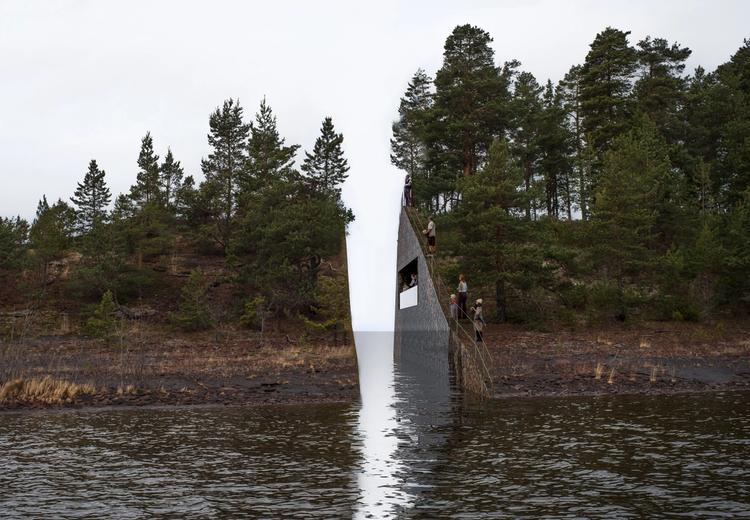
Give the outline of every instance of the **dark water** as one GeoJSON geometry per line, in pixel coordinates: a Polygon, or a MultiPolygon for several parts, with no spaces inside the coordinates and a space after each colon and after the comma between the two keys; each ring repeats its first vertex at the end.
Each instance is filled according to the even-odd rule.
{"type": "Polygon", "coordinates": [[[358,337],[363,397],[356,405],[96,411],[0,415],[0,518],[386,518],[547,518],[750,517],[750,395],[737,393],[683,396],[505,400],[486,405],[469,404],[454,393],[443,377],[400,360],[394,375],[388,336],[358,337]]]}

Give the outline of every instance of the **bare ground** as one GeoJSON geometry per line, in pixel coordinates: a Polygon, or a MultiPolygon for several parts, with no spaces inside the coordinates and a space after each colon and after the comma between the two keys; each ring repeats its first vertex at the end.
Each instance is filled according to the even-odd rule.
{"type": "MultiPolygon", "coordinates": [[[[249,405],[278,403],[351,402],[359,397],[355,349],[353,344],[331,346],[325,342],[308,342],[278,333],[261,338],[259,334],[229,329],[193,334],[178,334],[154,324],[133,326],[123,340],[109,343],[74,335],[50,336],[0,343],[0,410],[56,407],[227,404],[249,405]]],[[[509,325],[489,325],[484,336],[490,355],[495,397],[625,394],[650,394],[750,389],[750,324],[639,323],[580,331],[532,332],[509,325]]]]}
{"type": "Polygon", "coordinates": [[[229,330],[201,334],[177,335],[166,330],[132,330],[124,341],[107,344],[101,341],[74,336],[54,336],[0,344],[0,410],[57,406],[84,406],[186,404],[248,404],[352,401],[358,397],[358,381],[355,350],[353,344],[334,346],[291,340],[285,336],[260,337],[256,334],[229,330]],[[48,399],[43,396],[31,397],[10,390],[22,387],[22,382],[42,382],[44,378],[94,387],[94,392],[80,392],[72,398],[67,395],[60,399],[48,399]],[[3,394],[3,384],[8,387],[3,394]]]}
{"type": "Polygon", "coordinates": [[[511,326],[489,326],[485,334],[485,341],[491,356],[491,370],[495,397],[527,395],[539,396],[548,395],[649,394],[750,389],[750,326],[746,324],[641,323],[633,326],[611,326],[579,332],[560,331],[552,333],[530,332],[511,326]]]}

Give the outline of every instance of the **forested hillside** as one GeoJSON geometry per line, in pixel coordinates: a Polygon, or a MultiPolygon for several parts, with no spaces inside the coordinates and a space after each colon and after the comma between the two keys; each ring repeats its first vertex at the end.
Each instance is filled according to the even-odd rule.
{"type": "Polygon", "coordinates": [[[7,319],[2,322],[4,335],[19,335],[27,320],[46,315],[56,333],[59,314],[66,313],[64,329],[99,336],[109,335],[115,316],[144,316],[186,331],[208,329],[224,323],[260,330],[269,318],[308,324],[311,329],[336,329],[348,322],[348,287],[345,270],[345,228],[354,217],[341,201],[340,187],[349,169],[341,147],[343,137],[327,117],[312,150],[304,155],[300,171],[294,164],[300,145],[287,145],[277,130],[276,118],[264,99],[253,121],[247,123],[238,100],[228,99],[209,116],[209,155],[202,160],[202,182],[187,174],[168,146],[162,159],[156,151],[155,137],[147,132],[133,152],[133,184],[128,193],[112,196],[104,167],[93,158],[71,189],[71,198],[50,201],[42,194],[32,223],[20,218],[0,219],[0,297],[7,319]]]}
{"type": "Polygon", "coordinates": [[[492,37],[478,26],[457,26],[445,42],[442,67],[433,75],[418,69],[401,100],[391,143],[393,164],[412,176],[415,204],[420,212],[436,214],[439,265],[451,288],[460,272],[468,276],[471,298],[484,297],[497,321],[523,322],[534,326],[595,324],[615,320],[707,320],[722,316],[746,316],[750,307],[750,40],[745,40],[735,54],[713,71],[684,69],[692,50],[658,36],[632,43],[629,32],[608,27],[596,35],[587,54],[557,83],[535,77],[509,56],[501,64],[491,47],[492,37]]]}

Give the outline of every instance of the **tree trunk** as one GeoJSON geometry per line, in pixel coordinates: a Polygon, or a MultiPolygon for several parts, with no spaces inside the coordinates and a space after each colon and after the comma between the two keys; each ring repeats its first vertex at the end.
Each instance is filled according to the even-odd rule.
{"type": "Polygon", "coordinates": [[[504,282],[498,279],[495,283],[495,289],[496,311],[498,321],[505,323],[507,319],[507,306],[504,282]]]}

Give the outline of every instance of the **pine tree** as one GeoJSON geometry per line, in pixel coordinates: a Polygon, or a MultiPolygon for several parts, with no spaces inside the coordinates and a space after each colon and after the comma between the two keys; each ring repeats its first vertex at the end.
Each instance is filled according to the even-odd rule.
{"type": "Polygon", "coordinates": [[[451,215],[451,228],[456,230],[458,237],[456,250],[451,252],[462,257],[462,267],[472,273],[474,287],[487,286],[494,287],[497,319],[506,322],[509,314],[509,292],[522,272],[527,271],[527,258],[530,251],[529,222],[521,217],[525,212],[528,205],[528,196],[524,189],[524,175],[522,169],[510,152],[508,144],[501,140],[496,140],[490,149],[488,161],[477,174],[461,179],[459,186],[462,192],[462,202],[451,215]]]}
{"type": "Polygon", "coordinates": [[[155,154],[153,146],[153,140],[149,132],[141,139],[141,147],[137,163],[139,168],[136,178],[136,184],[131,187],[130,197],[139,209],[147,205],[162,205],[160,183],[160,168],[158,162],[159,156],[155,154]]]}
{"type": "Polygon", "coordinates": [[[45,196],[43,196],[38,205],[35,219],[31,226],[29,234],[30,242],[35,254],[43,268],[44,277],[46,283],[47,266],[48,262],[59,256],[69,247],[74,230],[75,220],[75,212],[68,204],[60,199],[50,207],[45,196]]]}
{"type": "Polygon", "coordinates": [[[246,175],[247,179],[245,189],[250,191],[273,180],[288,178],[293,175],[295,154],[301,146],[297,145],[285,146],[285,139],[280,137],[277,127],[277,121],[270,107],[263,98],[258,112],[255,117],[255,122],[250,124],[250,136],[248,144],[248,155],[246,175]]]}
{"type": "Polygon", "coordinates": [[[177,199],[179,190],[183,182],[184,171],[179,161],[176,161],[170,148],[169,147],[163,162],[159,169],[159,180],[161,196],[165,205],[174,213],[177,203],[177,199]]]}
{"type": "MultiPolygon", "coordinates": [[[[417,186],[415,191],[421,198],[423,191],[419,188],[428,184],[426,163],[427,159],[424,131],[425,120],[432,105],[432,89],[431,78],[420,68],[412,78],[403,97],[401,98],[399,108],[399,119],[392,124],[392,137],[390,141],[391,151],[391,163],[398,168],[406,172],[417,186]]],[[[428,195],[434,190],[427,188],[428,195]]]]}
{"type": "Polygon", "coordinates": [[[668,208],[671,170],[667,147],[652,122],[645,119],[632,130],[617,139],[613,147],[605,156],[601,181],[596,194],[592,218],[593,225],[592,248],[600,265],[606,268],[605,278],[614,278],[619,287],[623,287],[627,276],[635,277],[652,267],[658,247],[669,247],[660,236],[661,226],[670,212],[668,208]]]}
{"type": "Polygon", "coordinates": [[[500,73],[494,62],[494,52],[490,45],[493,40],[486,31],[469,24],[456,27],[445,42],[442,68],[436,73],[434,105],[428,124],[428,143],[435,169],[454,179],[459,175],[467,176],[475,172],[481,165],[495,136],[501,135],[508,122],[506,109],[501,102],[507,96],[509,71],[518,64],[507,64],[505,77],[500,73]]]}
{"type": "Polygon", "coordinates": [[[682,136],[681,120],[679,111],[684,103],[686,85],[686,81],[681,75],[684,70],[686,59],[693,53],[689,48],[681,47],[675,43],[670,46],[666,40],[661,38],[653,39],[649,36],[638,43],[637,55],[639,67],[641,71],[640,78],[635,85],[634,92],[640,110],[649,116],[670,144],[677,142],[682,136]]]}
{"type": "Polygon", "coordinates": [[[715,95],[724,97],[727,117],[721,122],[719,133],[719,154],[712,168],[719,201],[724,208],[733,208],[741,204],[746,208],[748,191],[750,191],[750,39],[745,39],[743,44],[727,62],[717,67],[716,73],[717,85],[715,95]]]}
{"type": "MultiPolygon", "coordinates": [[[[597,34],[591,46],[581,70],[580,87],[581,107],[585,134],[593,140],[592,144],[600,162],[603,154],[611,145],[614,139],[626,130],[632,110],[630,104],[630,93],[632,89],[632,78],[637,66],[637,53],[628,43],[628,35],[631,33],[608,27],[603,31],[597,34]]],[[[594,178],[592,184],[595,189],[598,180],[594,178]]]]}
{"type": "Polygon", "coordinates": [[[99,169],[96,161],[92,159],[83,181],[77,184],[77,188],[71,200],[76,207],[76,223],[77,233],[80,237],[90,232],[95,225],[104,223],[107,217],[107,207],[111,200],[111,193],[105,182],[105,171],[99,169]]]}
{"type": "Polygon", "coordinates": [[[538,172],[541,155],[539,144],[539,135],[542,113],[541,94],[543,90],[533,75],[527,72],[522,72],[517,76],[512,102],[513,124],[510,131],[511,139],[511,150],[519,159],[524,175],[524,188],[527,194],[528,205],[525,211],[527,219],[536,218],[538,206],[538,172]]]}
{"type": "Polygon", "coordinates": [[[261,289],[271,309],[294,314],[308,311],[317,278],[325,259],[340,254],[347,224],[353,220],[352,212],[345,208],[340,200],[330,196],[309,196],[308,186],[302,182],[274,181],[247,199],[247,206],[232,243],[231,254],[243,259],[242,280],[247,286],[261,289]]]}
{"type": "Polygon", "coordinates": [[[561,210],[565,212],[568,220],[572,219],[573,186],[571,182],[571,145],[574,139],[567,127],[566,112],[562,105],[561,93],[553,88],[552,82],[548,80],[543,97],[543,106],[540,121],[539,137],[538,141],[541,157],[539,166],[540,172],[544,180],[546,213],[551,217],[559,218],[561,210]]]}
{"type": "Polygon", "coordinates": [[[247,155],[247,141],[249,133],[249,125],[245,124],[242,118],[243,110],[238,102],[230,98],[224,102],[223,106],[212,113],[209,119],[210,132],[207,138],[212,151],[207,158],[202,160],[202,170],[206,178],[203,188],[210,201],[214,227],[211,236],[225,252],[231,236],[233,220],[235,215],[242,174],[246,167],[247,155]]]}
{"type": "Polygon", "coordinates": [[[183,330],[190,331],[206,330],[213,326],[213,320],[206,300],[208,289],[208,284],[204,275],[200,269],[196,269],[191,272],[187,281],[181,289],[181,296],[179,308],[177,312],[170,314],[170,318],[173,324],[183,330]]]}
{"type": "Polygon", "coordinates": [[[583,220],[587,220],[589,215],[590,195],[590,180],[586,173],[584,154],[586,144],[582,122],[582,113],[580,92],[581,88],[580,83],[582,66],[574,65],[567,73],[558,85],[558,90],[566,116],[566,127],[572,141],[571,146],[571,171],[573,188],[571,188],[571,193],[583,220]]]}
{"type": "Polygon", "coordinates": [[[22,266],[26,252],[29,229],[28,222],[19,217],[12,218],[0,217],[0,276],[6,274],[2,271],[9,271],[17,269],[22,266]]]}
{"type": "Polygon", "coordinates": [[[101,299],[92,316],[85,322],[84,331],[92,336],[103,339],[108,343],[112,340],[117,328],[117,321],[114,314],[118,308],[111,291],[107,290],[102,295],[101,299]]]}
{"type": "Polygon", "coordinates": [[[336,199],[340,197],[341,185],[348,176],[349,167],[341,146],[343,142],[343,135],[335,132],[331,117],[326,117],[322,123],[321,134],[316,140],[312,153],[305,152],[305,158],[301,169],[306,174],[305,182],[313,193],[333,195],[336,199]]]}

